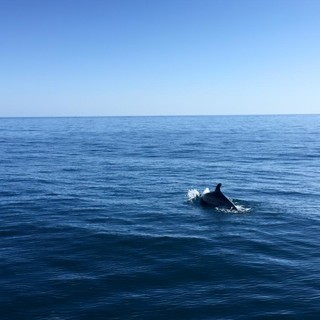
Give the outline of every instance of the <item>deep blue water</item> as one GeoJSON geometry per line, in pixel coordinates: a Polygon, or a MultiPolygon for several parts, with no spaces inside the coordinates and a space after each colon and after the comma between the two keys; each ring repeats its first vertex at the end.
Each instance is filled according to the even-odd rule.
{"type": "Polygon", "coordinates": [[[320,319],[320,115],[306,116],[133,117],[79,118],[38,118],[0,119],[0,264],[0,319],[295,319],[320,319]],[[242,209],[240,213],[201,207],[197,202],[188,202],[187,190],[213,188],[219,181],[223,184],[222,191],[242,209]]]}

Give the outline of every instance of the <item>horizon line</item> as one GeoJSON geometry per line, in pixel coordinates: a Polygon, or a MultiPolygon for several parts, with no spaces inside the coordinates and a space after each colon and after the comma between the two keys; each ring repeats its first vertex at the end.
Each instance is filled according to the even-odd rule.
{"type": "Polygon", "coordinates": [[[320,113],[283,113],[275,114],[269,113],[271,114],[220,114],[194,115],[190,114],[182,115],[176,114],[178,115],[64,115],[58,116],[60,115],[50,116],[51,115],[44,116],[38,115],[40,116],[0,116],[0,119],[19,119],[26,118],[24,119],[33,118],[118,118],[151,117],[207,117],[239,117],[244,116],[242,117],[251,116],[302,116],[300,115],[307,116],[315,116],[320,115],[320,113]]]}

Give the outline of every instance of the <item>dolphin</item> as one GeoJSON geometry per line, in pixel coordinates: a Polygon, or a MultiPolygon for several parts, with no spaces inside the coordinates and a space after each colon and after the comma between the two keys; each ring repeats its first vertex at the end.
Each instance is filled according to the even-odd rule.
{"type": "Polygon", "coordinates": [[[218,183],[215,189],[215,191],[202,194],[200,198],[202,204],[211,206],[216,207],[224,207],[229,209],[238,211],[238,210],[234,204],[222,193],[220,189],[222,185],[221,183],[218,183]]]}

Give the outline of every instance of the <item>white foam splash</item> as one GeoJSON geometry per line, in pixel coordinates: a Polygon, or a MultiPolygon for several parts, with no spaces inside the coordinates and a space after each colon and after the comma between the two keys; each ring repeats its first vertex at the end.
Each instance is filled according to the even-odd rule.
{"type": "Polygon", "coordinates": [[[206,187],[202,194],[205,194],[210,192],[210,190],[207,186],[207,189],[206,187]]]}
{"type": "Polygon", "coordinates": [[[188,190],[187,196],[189,201],[193,201],[197,199],[199,196],[200,198],[200,192],[196,189],[192,189],[188,190]]]}
{"type": "Polygon", "coordinates": [[[221,207],[223,208],[215,208],[216,211],[224,213],[233,213],[238,214],[247,213],[251,211],[251,208],[247,208],[241,205],[239,205],[235,204],[235,205],[237,209],[237,210],[225,208],[221,207]]]}
{"type": "Polygon", "coordinates": [[[251,208],[247,208],[241,205],[235,205],[239,213],[247,213],[251,211],[251,208]]]}

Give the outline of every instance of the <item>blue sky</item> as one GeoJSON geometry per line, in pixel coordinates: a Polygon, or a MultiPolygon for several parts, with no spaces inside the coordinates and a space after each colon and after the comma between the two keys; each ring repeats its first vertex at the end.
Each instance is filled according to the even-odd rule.
{"type": "Polygon", "coordinates": [[[320,113],[320,1],[316,0],[114,0],[0,0],[0,24],[1,44],[0,75],[0,116],[97,116],[130,115],[191,115],[320,113]]]}

